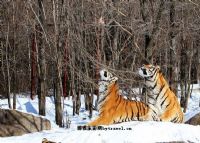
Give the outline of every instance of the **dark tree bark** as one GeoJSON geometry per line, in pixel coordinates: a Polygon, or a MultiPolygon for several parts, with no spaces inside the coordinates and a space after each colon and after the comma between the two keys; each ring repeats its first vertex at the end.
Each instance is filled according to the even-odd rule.
{"type": "Polygon", "coordinates": [[[36,95],[36,66],[37,68],[36,63],[36,45],[35,36],[33,33],[32,37],[32,41],[31,56],[31,99],[33,100],[36,95]]]}
{"type": "Polygon", "coordinates": [[[191,85],[191,69],[192,65],[193,53],[193,48],[192,46],[190,53],[191,54],[187,56],[190,57],[188,59],[190,60],[186,61],[189,63],[187,63],[188,65],[187,70],[186,74],[187,72],[187,79],[185,83],[186,83],[185,88],[186,86],[185,90],[186,94],[185,97],[184,108],[183,112],[185,113],[187,109],[190,97],[191,97],[191,94],[193,89],[193,85],[191,85]]]}
{"type": "Polygon", "coordinates": [[[80,84],[80,80],[77,80],[77,85],[78,87],[76,89],[77,92],[76,93],[77,97],[76,95],[76,107],[75,110],[77,111],[75,111],[78,116],[79,114],[79,113],[81,105],[81,100],[80,99],[81,95],[80,84]]]}
{"type": "MultiPolygon", "coordinates": [[[[146,24],[148,20],[148,13],[149,15],[148,10],[148,1],[146,0],[140,0],[140,11],[142,18],[142,19],[146,24]]],[[[148,52],[148,47],[150,40],[150,34],[147,29],[146,27],[144,37],[144,43],[145,43],[144,47],[145,51],[144,49],[145,53],[145,58],[148,58],[148,54],[147,50],[148,52]]]]}
{"type": "MultiPolygon", "coordinates": [[[[16,49],[15,44],[13,44],[14,48],[13,49],[13,63],[14,61],[13,70],[14,68],[13,73],[13,109],[16,109],[16,99],[17,85],[17,75],[16,60],[16,49]]],[[[14,41],[13,43],[15,43],[14,41]]]]}
{"type": "MultiPolygon", "coordinates": [[[[102,42],[101,43],[102,39],[101,41],[102,37],[101,38],[102,33],[102,27],[97,27],[96,30],[97,43],[96,52],[96,58],[98,63],[97,64],[96,63],[95,78],[95,83],[98,84],[99,76],[100,66],[99,68],[98,62],[99,64],[101,61],[101,51],[100,50],[102,42]]],[[[94,91],[94,92],[97,96],[97,102],[99,99],[99,90],[97,87],[94,91]]],[[[97,105],[96,106],[97,108],[97,105]]]]}
{"type": "Polygon", "coordinates": [[[65,42],[64,55],[64,68],[63,83],[63,94],[64,98],[68,97],[67,87],[68,77],[67,67],[68,59],[68,51],[67,53],[68,49],[68,47],[67,38],[65,42]]]}
{"type": "Polygon", "coordinates": [[[88,106],[89,104],[89,118],[92,118],[93,108],[93,91],[92,86],[90,92],[91,94],[88,99],[89,101],[88,106]]]}
{"type": "Polygon", "coordinates": [[[55,85],[56,91],[56,92],[55,96],[56,94],[55,99],[55,106],[56,118],[55,116],[56,120],[56,124],[60,126],[61,128],[62,126],[62,117],[63,119],[62,112],[62,104],[61,100],[62,90],[61,85],[62,87],[60,80],[59,76],[58,78],[57,76],[55,85]]]}
{"type": "Polygon", "coordinates": [[[181,107],[184,107],[185,103],[186,95],[186,89],[185,91],[186,87],[186,72],[187,68],[186,66],[187,62],[188,58],[187,60],[186,50],[183,50],[187,48],[187,47],[184,40],[182,38],[181,42],[182,44],[180,56],[180,81],[181,95],[181,99],[180,101],[181,107]]]}
{"type": "Polygon", "coordinates": [[[8,33],[6,37],[6,46],[5,44],[6,48],[6,74],[7,72],[6,77],[6,93],[8,101],[8,105],[10,109],[12,108],[11,103],[10,93],[11,91],[11,83],[10,68],[10,61],[9,63],[10,59],[9,56],[10,58],[9,52],[10,54],[9,49],[10,49],[9,44],[10,46],[9,41],[9,31],[10,27],[8,23],[8,27],[7,32],[8,33]]]}
{"type": "Polygon", "coordinates": [[[15,9],[15,5],[14,1],[12,1],[13,17],[12,16],[13,28],[13,44],[12,42],[13,50],[12,48],[13,52],[13,69],[14,69],[12,73],[13,75],[13,83],[12,81],[13,87],[13,109],[16,109],[16,94],[17,90],[16,92],[17,86],[17,75],[16,60],[16,50],[17,52],[16,43],[16,27],[17,29],[16,25],[17,27],[15,15],[16,10],[15,9]]]}
{"type": "Polygon", "coordinates": [[[47,93],[46,82],[46,68],[45,51],[45,47],[43,41],[43,34],[42,27],[40,26],[44,26],[44,17],[43,4],[43,0],[38,0],[39,12],[39,22],[41,23],[39,27],[38,25],[38,43],[39,65],[38,86],[38,90],[39,106],[39,114],[45,116],[46,97],[47,93]]]}
{"type": "Polygon", "coordinates": [[[75,53],[74,52],[76,51],[72,51],[75,49],[72,49],[71,54],[71,67],[72,65],[71,70],[71,93],[73,104],[73,117],[75,115],[76,111],[76,98],[75,83],[75,72],[73,67],[75,67],[75,62],[74,64],[75,60],[75,53]]]}
{"type": "Polygon", "coordinates": [[[62,51],[62,46],[64,45],[62,39],[60,29],[61,31],[61,14],[62,10],[61,9],[62,3],[58,3],[60,2],[57,0],[55,1],[53,0],[53,12],[54,24],[55,38],[54,45],[55,49],[56,69],[56,84],[55,82],[56,89],[55,104],[56,120],[56,124],[60,126],[61,128],[63,125],[63,111],[62,107],[61,96],[63,96],[62,76],[62,56],[63,58],[62,51]]]}
{"type": "MultiPolygon", "coordinates": [[[[149,62],[153,63],[153,53],[152,49],[154,45],[154,41],[158,31],[159,31],[159,26],[161,19],[163,9],[164,11],[164,6],[165,2],[164,0],[160,0],[160,2],[157,13],[155,20],[153,22],[153,28],[151,32],[146,28],[144,36],[145,45],[144,47],[146,62],[149,62]]],[[[148,1],[146,0],[140,0],[140,8],[141,6],[140,10],[142,17],[143,20],[146,24],[148,21],[149,12],[148,9],[148,1]]]]}
{"type": "Polygon", "coordinates": [[[169,56],[168,60],[169,58],[168,71],[167,69],[169,80],[169,84],[171,88],[171,89],[177,96],[177,90],[178,86],[177,81],[178,83],[177,75],[178,77],[177,69],[178,71],[177,66],[177,59],[175,54],[177,54],[176,51],[175,30],[175,13],[176,15],[175,8],[175,2],[174,0],[170,0],[170,15],[169,19],[170,27],[169,39],[170,43],[169,52],[169,56]]]}
{"type": "Polygon", "coordinates": [[[85,92],[85,109],[88,110],[89,110],[88,99],[89,101],[88,97],[89,99],[89,93],[87,92],[85,92]]]}

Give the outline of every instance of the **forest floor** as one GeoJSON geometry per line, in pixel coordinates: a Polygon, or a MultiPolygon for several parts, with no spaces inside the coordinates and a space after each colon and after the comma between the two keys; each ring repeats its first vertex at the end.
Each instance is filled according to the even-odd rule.
{"type": "MultiPolygon", "coordinates": [[[[145,143],[179,141],[200,143],[200,126],[196,126],[184,124],[176,124],[168,122],[157,122],[149,121],[143,122],[135,121],[123,123],[107,126],[103,126],[102,130],[78,130],[76,126],[82,126],[94,119],[99,113],[93,110],[93,115],[92,120],[88,118],[89,113],[85,110],[84,97],[82,94],[81,98],[81,102],[80,115],[72,116],[72,100],[68,98],[64,100],[64,111],[68,114],[71,121],[70,127],[69,129],[63,128],[59,128],[55,123],[55,113],[54,101],[53,97],[46,97],[46,118],[50,120],[52,125],[52,130],[28,134],[22,136],[12,137],[6,137],[0,138],[0,143],[41,143],[42,139],[45,138],[52,141],[64,143],[93,143],[91,142],[100,143],[137,143],[145,143]]],[[[17,109],[23,112],[27,112],[33,114],[38,114],[38,99],[32,100],[28,97],[18,95],[17,100],[17,109]]],[[[199,85],[195,85],[192,95],[189,101],[189,106],[187,111],[185,114],[185,120],[188,120],[196,114],[200,112],[199,102],[200,100],[200,94],[199,85]]],[[[0,108],[7,108],[7,100],[0,100],[0,108]]]]}

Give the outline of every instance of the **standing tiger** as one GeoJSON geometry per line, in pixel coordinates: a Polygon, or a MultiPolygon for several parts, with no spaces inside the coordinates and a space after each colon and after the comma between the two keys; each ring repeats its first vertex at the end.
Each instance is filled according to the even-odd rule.
{"type": "Polygon", "coordinates": [[[98,116],[96,120],[93,121],[88,124],[89,126],[108,125],[116,123],[124,122],[134,120],[142,121],[147,120],[160,120],[151,108],[147,105],[142,102],[130,100],[123,98],[119,93],[119,89],[117,81],[118,81],[118,78],[114,76],[106,70],[101,70],[100,73],[99,89],[100,97],[98,103],[99,116],[98,116]]]}
{"type": "Polygon", "coordinates": [[[171,91],[167,82],[162,74],[159,66],[147,65],[143,65],[139,70],[139,75],[143,77],[145,80],[145,85],[147,86],[148,94],[148,104],[156,113],[157,111],[159,118],[160,116],[161,121],[170,121],[176,123],[182,123],[183,121],[183,113],[181,109],[180,105],[177,98],[173,92],[171,91]]]}

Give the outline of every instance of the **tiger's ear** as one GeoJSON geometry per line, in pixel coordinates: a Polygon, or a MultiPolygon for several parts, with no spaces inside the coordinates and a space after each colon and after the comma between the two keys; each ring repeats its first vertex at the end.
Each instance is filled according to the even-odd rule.
{"type": "Polygon", "coordinates": [[[159,67],[157,64],[156,69],[160,70],[160,65],[159,67]]]}
{"type": "Polygon", "coordinates": [[[117,81],[118,81],[118,77],[114,77],[114,80],[117,81]]]}

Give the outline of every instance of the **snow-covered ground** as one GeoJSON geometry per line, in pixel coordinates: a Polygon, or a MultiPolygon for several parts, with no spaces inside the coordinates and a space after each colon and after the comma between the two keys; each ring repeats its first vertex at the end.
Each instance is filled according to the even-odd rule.
{"type": "Polygon", "coordinates": [[[189,120],[189,119],[198,113],[200,113],[200,106],[199,108],[200,104],[200,86],[199,84],[195,84],[194,86],[193,84],[193,88],[192,92],[191,97],[188,104],[188,109],[186,110],[185,117],[185,121],[189,120]]]}
{"type": "MultiPolygon", "coordinates": [[[[77,130],[77,126],[84,125],[90,121],[88,117],[89,113],[85,110],[83,102],[81,104],[80,115],[72,116],[72,99],[65,99],[64,104],[64,111],[68,113],[71,121],[71,125],[69,129],[60,128],[55,124],[54,101],[53,97],[46,97],[46,117],[51,121],[52,125],[52,130],[48,131],[44,131],[36,133],[27,134],[22,136],[12,137],[8,137],[0,138],[0,143],[41,143],[42,139],[45,138],[52,141],[64,143],[114,143],[143,143],[160,142],[179,141],[200,143],[200,126],[195,126],[184,124],[177,124],[166,122],[141,122],[135,121],[123,123],[107,126],[103,126],[102,130],[77,130]]],[[[38,114],[38,102],[37,97],[34,101],[28,98],[18,96],[17,101],[17,109],[24,112],[28,112],[34,114],[38,114]]],[[[200,112],[199,102],[200,98],[200,89],[194,89],[191,98],[189,101],[189,106],[187,111],[185,114],[185,119],[187,120],[196,114],[200,112]]],[[[0,100],[0,108],[7,108],[7,100],[0,100]]],[[[94,110],[92,120],[99,114],[94,110]]],[[[84,97],[82,94],[81,101],[83,101],[84,97]]]]}

